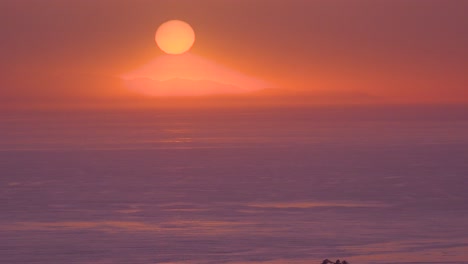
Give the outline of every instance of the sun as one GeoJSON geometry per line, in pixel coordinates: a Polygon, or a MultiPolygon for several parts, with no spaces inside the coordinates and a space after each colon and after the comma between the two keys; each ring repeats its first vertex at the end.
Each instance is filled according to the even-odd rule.
{"type": "Polygon", "coordinates": [[[193,46],[195,39],[195,33],[191,26],[187,23],[183,21],[179,20],[170,20],[160,25],[156,32],[155,36],[155,40],[157,44],[161,50],[168,54],[182,54],[188,51],[193,46]]]}
{"type": "Polygon", "coordinates": [[[189,24],[183,21],[177,20],[170,20],[160,25],[156,31],[155,36],[156,45],[167,54],[161,55],[141,67],[121,76],[128,88],[134,91],[145,95],[166,97],[173,96],[180,96],[185,97],[190,96],[231,95],[249,93],[269,88],[270,84],[258,79],[229,68],[207,59],[189,52],[195,41],[195,32],[189,24]]]}

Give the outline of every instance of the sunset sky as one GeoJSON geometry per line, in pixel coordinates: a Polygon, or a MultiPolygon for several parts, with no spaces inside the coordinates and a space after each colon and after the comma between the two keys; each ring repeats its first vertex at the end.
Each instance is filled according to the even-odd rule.
{"type": "Polygon", "coordinates": [[[55,0],[33,1],[2,0],[0,4],[0,31],[2,35],[0,45],[0,97],[3,104],[18,106],[34,103],[49,104],[69,102],[79,104],[97,101],[132,100],[143,95],[133,93],[125,87],[119,77],[144,65],[164,54],[154,43],[154,32],[160,24],[170,19],[180,19],[189,23],[196,32],[196,41],[190,52],[229,69],[269,83],[276,90],[260,92],[260,96],[298,98],[315,103],[335,101],[377,103],[387,102],[426,103],[468,102],[468,33],[467,1],[426,0],[422,2],[401,0],[310,1],[304,0],[199,0],[158,1],[140,0],[135,1],[121,0],[55,0]]]}

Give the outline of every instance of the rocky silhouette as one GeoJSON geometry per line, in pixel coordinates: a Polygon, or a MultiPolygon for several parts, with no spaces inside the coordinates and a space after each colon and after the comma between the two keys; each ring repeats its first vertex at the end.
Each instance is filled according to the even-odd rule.
{"type": "Polygon", "coordinates": [[[323,260],[321,264],[331,264],[329,263],[338,264],[350,264],[349,262],[345,260],[341,261],[338,258],[335,262],[328,260],[330,259],[327,259],[323,260]]]}

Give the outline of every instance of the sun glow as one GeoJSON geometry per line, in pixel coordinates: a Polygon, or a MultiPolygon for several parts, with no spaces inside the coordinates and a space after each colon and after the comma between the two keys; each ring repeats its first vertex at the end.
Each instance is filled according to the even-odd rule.
{"type": "Polygon", "coordinates": [[[157,44],[161,50],[168,54],[181,54],[187,52],[191,48],[194,43],[195,39],[195,35],[194,31],[191,26],[187,23],[183,21],[177,20],[170,20],[160,25],[156,32],[155,36],[155,40],[157,44]]]}
{"type": "Polygon", "coordinates": [[[202,57],[190,53],[186,53],[181,55],[165,55],[158,57],[139,68],[122,76],[122,78],[130,89],[147,95],[158,96],[195,96],[219,94],[239,94],[252,92],[272,87],[268,83],[253,77],[245,75],[241,73],[218,64],[202,57]]]}
{"type": "Polygon", "coordinates": [[[136,92],[147,95],[154,96],[198,96],[228,94],[237,94],[248,93],[268,88],[271,88],[269,84],[256,78],[226,67],[208,59],[188,52],[192,46],[195,40],[195,34],[190,25],[185,22],[178,20],[172,20],[164,23],[157,29],[155,39],[157,44],[167,55],[159,56],[138,68],[121,76],[127,87],[136,92]]]}

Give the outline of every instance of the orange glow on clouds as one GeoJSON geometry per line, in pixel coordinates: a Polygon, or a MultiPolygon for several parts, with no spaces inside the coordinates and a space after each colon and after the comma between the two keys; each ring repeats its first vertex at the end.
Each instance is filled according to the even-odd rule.
{"type": "Polygon", "coordinates": [[[128,88],[134,91],[148,95],[155,96],[197,96],[223,94],[239,94],[252,92],[272,87],[268,83],[233,70],[196,55],[188,53],[178,55],[165,55],[157,58],[140,68],[121,76],[128,88]]]}

